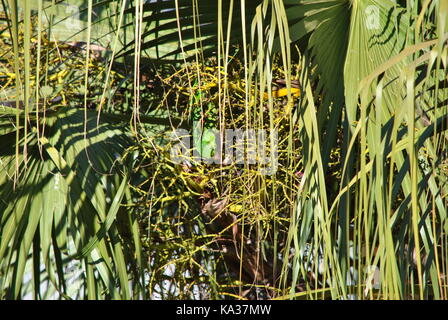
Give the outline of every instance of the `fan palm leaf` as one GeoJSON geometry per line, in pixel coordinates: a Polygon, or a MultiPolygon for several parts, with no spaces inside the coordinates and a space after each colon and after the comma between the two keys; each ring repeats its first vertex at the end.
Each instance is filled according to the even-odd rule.
{"type": "MultiPolygon", "coordinates": [[[[28,133],[26,143],[24,137],[18,141],[20,149],[27,148],[18,157],[11,151],[16,142],[14,131],[2,134],[0,190],[2,199],[0,206],[0,258],[3,276],[1,285],[3,294],[10,298],[17,298],[22,296],[21,288],[26,264],[33,262],[35,271],[34,276],[40,277],[41,262],[45,265],[46,273],[62,296],[67,282],[63,271],[66,266],[60,265],[54,270],[55,261],[63,261],[66,256],[86,260],[86,267],[92,271],[85,270],[85,281],[92,281],[91,276],[98,277],[99,288],[88,293],[100,296],[103,288],[107,291],[106,296],[129,298],[129,277],[123,253],[118,241],[117,229],[114,221],[127,187],[127,181],[120,171],[119,157],[131,141],[118,126],[102,123],[97,126],[95,112],[88,112],[86,122],[83,111],[69,108],[62,108],[53,114],[50,112],[45,121],[45,138],[35,130],[28,133]],[[115,279],[120,279],[121,290],[117,290],[115,279]]],[[[3,125],[8,120],[2,118],[3,125]]]]}

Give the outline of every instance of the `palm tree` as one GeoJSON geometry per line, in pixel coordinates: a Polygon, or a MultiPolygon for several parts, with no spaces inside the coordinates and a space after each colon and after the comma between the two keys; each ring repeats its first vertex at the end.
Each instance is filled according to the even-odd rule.
{"type": "MultiPolygon", "coordinates": [[[[138,227],[141,223],[136,212],[125,208],[134,203],[133,192],[144,186],[157,190],[155,183],[141,184],[162,169],[144,169],[139,164],[148,160],[144,145],[168,143],[159,136],[172,129],[172,115],[182,119],[182,112],[145,108],[140,103],[141,72],[147,68],[162,68],[175,64],[189,75],[184,86],[190,96],[204,91],[201,80],[207,80],[200,70],[209,57],[216,59],[217,112],[221,119],[213,125],[222,131],[229,109],[232,62],[239,60],[242,66],[241,82],[245,127],[264,125],[272,131],[280,130],[285,158],[283,174],[254,179],[243,191],[242,204],[279,218],[270,221],[272,227],[265,238],[259,221],[252,225],[256,232],[246,230],[245,221],[253,217],[230,206],[222,193],[207,199],[206,183],[186,181],[178,198],[178,208],[186,207],[188,212],[201,212],[204,221],[216,204],[226,204],[212,213],[216,227],[209,231],[207,222],[198,222],[201,235],[220,234],[234,228],[227,236],[239,243],[227,251],[235,260],[224,259],[227,274],[240,270],[233,279],[272,287],[267,296],[328,298],[446,298],[447,187],[446,182],[447,75],[448,1],[339,0],[201,1],[87,1],[81,12],[87,19],[87,39],[84,66],[75,78],[84,88],[78,96],[82,109],[53,104],[53,110],[42,109],[36,101],[47,96],[32,82],[43,83],[59,70],[39,73],[41,55],[34,66],[31,53],[35,42],[40,49],[43,42],[41,26],[34,41],[30,1],[24,1],[22,22],[17,1],[2,2],[14,55],[7,66],[16,87],[3,95],[15,103],[3,103],[1,123],[0,228],[0,283],[4,297],[17,298],[24,297],[24,277],[32,270],[34,298],[42,298],[40,284],[46,280],[63,297],[69,297],[64,271],[72,261],[80,261],[82,294],[89,298],[139,298],[152,296],[145,268],[156,274],[155,268],[177,260],[180,251],[150,244],[150,248],[169,251],[173,256],[144,262],[145,240],[138,227]],[[89,79],[94,73],[89,68],[92,27],[107,20],[111,26],[112,42],[99,44],[112,50],[105,62],[105,89],[99,89],[96,110],[103,111],[97,122],[97,113],[89,108],[89,79]],[[112,71],[128,69],[131,61],[132,98],[129,107],[116,111],[109,93],[112,71]],[[280,74],[290,92],[282,103],[285,112],[280,118],[270,83],[280,74]],[[300,84],[301,99],[295,100],[291,93],[291,82],[297,80],[300,84]],[[92,19],[94,10],[107,7],[108,18],[92,19]],[[338,177],[332,176],[335,153],[340,153],[338,177]],[[257,244],[252,251],[244,242],[255,236],[257,244]],[[300,185],[295,185],[294,173],[301,167],[300,185]],[[132,136],[139,127],[144,122],[145,134],[132,136]],[[136,143],[134,159],[125,149],[136,143]],[[273,254],[271,259],[261,256],[264,249],[273,254]],[[287,232],[281,225],[284,217],[288,222],[287,232]],[[116,223],[123,215],[127,223],[116,223]],[[200,200],[191,201],[195,191],[200,200]],[[140,168],[138,175],[128,168],[140,168]],[[250,199],[250,193],[264,196],[250,199]],[[376,271],[381,280],[374,281],[376,271]]],[[[216,283],[216,264],[219,259],[200,250],[202,269],[213,268],[206,276],[211,287],[216,283]]],[[[39,22],[47,9],[41,0],[36,12],[39,22]]],[[[206,247],[222,250],[223,242],[206,242],[206,247]]],[[[165,207],[161,208],[164,218],[173,214],[165,207]]],[[[244,177],[253,177],[247,166],[244,177]]],[[[188,176],[188,168],[176,174],[188,176]]],[[[222,297],[216,289],[214,298],[222,297]]],[[[149,102],[159,99],[150,95],[149,102]]]]}

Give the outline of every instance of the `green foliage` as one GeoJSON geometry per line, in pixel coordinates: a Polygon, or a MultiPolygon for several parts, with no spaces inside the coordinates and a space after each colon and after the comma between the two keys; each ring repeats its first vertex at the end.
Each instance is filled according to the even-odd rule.
{"type": "MultiPolygon", "coordinates": [[[[29,133],[18,141],[18,148],[26,150],[18,156],[13,151],[16,144],[15,131],[2,135],[1,169],[1,217],[2,235],[0,245],[0,252],[2,275],[1,285],[7,298],[19,298],[25,293],[21,291],[25,268],[28,263],[32,264],[35,298],[41,297],[40,282],[46,280],[57,289],[62,296],[66,295],[67,285],[65,257],[84,260],[87,269],[82,281],[86,283],[94,281],[96,288],[88,294],[92,297],[100,297],[103,289],[108,289],[110,297],[115,297],[120,293],[115,286],[113,273],[126,280],[128,274],[122,249],[117,245],[118,235],[114,221],[127,183],[126,178],[120,178],[120,163],[118,157],[129,143],[129,139],[116,127],[101,123],[96,125],[96,114],[89,111],[86,120],[82,111],[71,108],[62,107],[56,111],[48,112],[45,124],[45,137],[41,124],[37,123],[29,133]],[[95,235],[96,241],[89,240],[95,235]],[[101,158],[94,156],[101,153],[101,158]],[[124,179],[120,186],[120,179],[124,179]],[[110,240],[105,239],[106,234],[110,240]]],[[[129,297],[127,282],[121,282],[121,295],[129,297]]],[[[7,121],[4,115],[2,122],[7,121]]]]}
{"type": "Polygon", "coordinates": [[[81,12],[86,44],[59,43],[41,23],[43,15],[59,12],[47,2],[3,1],[4,10],[0,38],[0,297],[21,298],[32,291],[35,298],[65,298],[110,298],[219,299],[223,298],[338,299],[447,299],[447,260],[448,225],[447,120],[448,1],[337,0],[195,1],[84,1],[81,12]],[[213,132],[228,129],[263,129],[278,133],[278,142],[269,141],[271,163],[277,150],[278,171],[266,176],[258,163],[240,165],[227,161],[219,165],[187,160],[177,164],[169,155],[176,143],[170,134],[181,127],[192,134],[192,147],[200,150],[203,156],[220,158],[213,132]],[[81,273],[79,290],[71,291],[65,271],[74,262],[81,273]],[[111,35],[107,45],[95,37],[95,28],[108,24],[111,35]],[[282,83],[287,94],[281,97],[272,83],[282,83]],[[32,287],[25,285],[27,276],[32,274],[32,287]]]}

